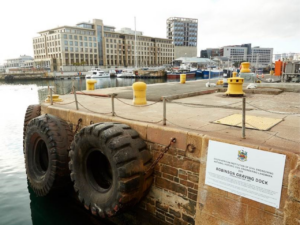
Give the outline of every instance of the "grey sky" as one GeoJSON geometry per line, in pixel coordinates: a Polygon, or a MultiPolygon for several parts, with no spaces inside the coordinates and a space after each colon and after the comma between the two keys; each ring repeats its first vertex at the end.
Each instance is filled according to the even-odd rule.
{"type": "Polygon", "coordinates": [[[250,43],[254,46],[273,47],[274,53],[293,52],[300,53],[300,0],[253,0],[249,1],[241,0],[188,0],[184,1],[154,0],[150,1],[134,0],[94,1],[90,0],[54,0],[50,1],[30,0],[25,1],[21,0],[2,0],[0,18],[1,23],[0,52],[0,65],[8,58],[15,58],[22,54],[33,55],[32,38],[38,36],[37,32],[63,25],[74,25],[79,22],[92,20],[93,18],[102,19],[106,25],[111,25],[119,29],[123,27],[134,28],[134,15],[137,19],[137,30],[143,31],[145,36],[166,37],[166,19],[170,17],[185,17],[198,19],[198,56],[201,49],[209,47],[218,47],[235,44],[250,43]]]}

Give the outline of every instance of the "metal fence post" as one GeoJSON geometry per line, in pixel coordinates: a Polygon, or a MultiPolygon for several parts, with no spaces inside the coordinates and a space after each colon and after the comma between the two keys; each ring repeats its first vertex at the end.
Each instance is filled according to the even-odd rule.
{"type": "Polygon", "coordinates": [[[242,138],[246,139],[244,138],[246,138],[245,131],[245,125],[246,117],[245,119],[246,104],[245,105],[246,101],[246,99],[247,98],[243,97],[243,104],[242,108],[243,112],[242,113],[242,138]]]}
{"type": "Polygon", "coordinates": [[[166,123],[166,99],[167,98],[163,97],[163,124],[165,127],[166,123]]]}
{"type": "Polygon", "coordinates": [[[112,116],[115,116],[114,101],[114,97],[117,95],[113,93],[111,96],[112,110],[112,116]]]}
{"type": "Polygon", "coordinates": [[[79,108],[78,107],[78,103],[77,99],[76,90],[75,86],[73,86],[73,91],[75,99],[76,107],[77,111],[79,108]]]}
{"type": "Polygon", "coordinates": [[[53,104],[53,99],[52,88],[50,88],[50,102],[52,106],[53,104]]]}

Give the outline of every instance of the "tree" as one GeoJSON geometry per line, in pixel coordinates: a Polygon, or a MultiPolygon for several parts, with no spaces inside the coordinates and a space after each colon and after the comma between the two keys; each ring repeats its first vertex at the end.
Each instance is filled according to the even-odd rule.
{"type": "Polygon", "coordinates": [[[233,66],[237,68],[242,64],[240,63],[246,62],[244,61],[237,61],[233,63],[233,66]]]}

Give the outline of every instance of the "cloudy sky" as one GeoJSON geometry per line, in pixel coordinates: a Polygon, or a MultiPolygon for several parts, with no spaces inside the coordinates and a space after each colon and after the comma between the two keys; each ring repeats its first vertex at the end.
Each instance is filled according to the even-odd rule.
{"type": "Polygon", "coordinates": [[[146,1],[142,0],[108,0],[104,1],[88,0],[53,0],[49,1],[31,0],[2,0],[0,18],[1,27],[0,46],[0,65],[8,58],[14,58],[24,54],[33,56],[32,38],[38,36],[37,32],[65,25],[74,25],[79,22],[86,21],[92,21],[93,18],[102,19],[106,25],[111,25],[117,28],[128,27],[134,29],[134,15],[137,19],[137,30],[143,31],[145,36],[166,37],[166,19],[170,17],[185,17],[198,19],[198,56],[201,49],[244,43],[252,43],[252,46],[273,47],[274,53],[293,52],[300,53],[300,0],[203,0],[187,0],[183,1],[157,0],[146,1]]]}

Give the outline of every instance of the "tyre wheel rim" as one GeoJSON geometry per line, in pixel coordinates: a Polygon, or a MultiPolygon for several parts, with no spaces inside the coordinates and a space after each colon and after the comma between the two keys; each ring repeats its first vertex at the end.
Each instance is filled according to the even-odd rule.
{"type": "Polygon", "coordinates": [[[111,166],[109,161],[105,155],[99,150],[95,150],[91,152],[88,154],[86,162],[87,179],[94,189],[100,192],[105,192],[109,191],[113,183],[113,175],[111,166]]]}
{"type": "Polygon", "coordinates": [[[36,141],[36,142],[34,150],[34,156],[33,154],[34,159],[35,171],[38,176],[40,176],[44,175],[47,171],[49,167],[49,163],[48,150],[45,142],[40,138],[39,137],[36,141]]]}

